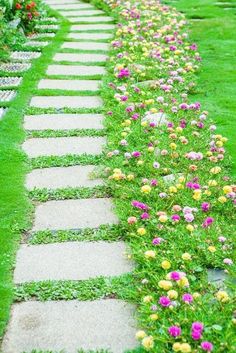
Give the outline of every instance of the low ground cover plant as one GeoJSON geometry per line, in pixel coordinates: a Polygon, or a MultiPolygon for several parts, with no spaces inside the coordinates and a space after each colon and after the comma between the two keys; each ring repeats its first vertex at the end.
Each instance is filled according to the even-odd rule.
{"type": "Polygon", "coordinates": [[[104,83],[103,93],[107,114],[108,143],[106,172],[125,234],[131,249],[129,256],[135,260],[136,266],[137,290],[139,298],[138,313],[140,329],[136,334],[144,350],[166,353],[173,352],[234,352],[233,327],[236,321],[233,303],[234,293],[232,279],[235,273],[233,251],[236,196],[236,186],[230,177],[229,162],[225,149],[227,138],[217,133],[214,118],[202,107],[200,102],[191,100],[191,92],[195,86],[195,76],[201,63],[201,57],[197,45],[189,40],[186,18],[173,8],[152,0],[129,1],[105,0],[119,21],[112,47],[111,59],[108,65],[109,74],[104,83]],[[213,282],[209,280],[209,272],[215,269],[225,277],[225,281],[213,282]]]}

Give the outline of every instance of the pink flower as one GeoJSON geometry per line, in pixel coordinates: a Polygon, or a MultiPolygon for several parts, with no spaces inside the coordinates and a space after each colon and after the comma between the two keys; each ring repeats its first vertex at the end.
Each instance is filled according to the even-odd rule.
{"type": "Polygon", "coordinates": [[[176,337],[180,336],[181,334],[181,328],[177,326],[171,326],[170,328],[169,326],[168,332],[171,336],[176,337]]]}
{"type": "Polygon", "coordinates": [[[203,202],[201,206],[202,211],[205,212],[209,211],[210,207],[210,203],[204,202],[203,202]]]}
{"type": "Polygon", "coordinates": [[[213,344],[211,342],[205,341],[201,343],[201,347],[204,351],[211,352],[213,349],[213,344]]]}
{"type": "Polygon", "coordinates": [[[207,228],[207,227],[211,226],[211,225],[214,221],[215,220],[211,217],[207,217],[204,221],[202,225],[203,228],[207,228]]]}
{"type": "Polygon", "coordinates": [[[174,215],[172,215],[171,218],[174,222],[179,222],[180,218],[180,216],[176,214],[174,215]]]}
{"type": "Polygon", "coordinates": [[[179,272],[175,271],[174,271],[170,273],[170,278],[175,281],[177,281],[181,279],[181,276],[179,272]]]}
{"type": "Polygon", "coordinates": [[[233,261],[231,259],[227,258],[226,257],[223,261],[224,264],[232,266],[230,265],[233,265],[233,261]]]}
{"type": "Polygon", "coordinates": [[[204,328],[204,325],[200,322],[193,322],[192,326],[192,330],[197,331],[198,331],[202,332],[204,328]]]}
{"type": "Polygon", "coordinates": [[[202,336],[201,331],[192,331],[191,334],[191,336],[193,340],[197,340],[201,339],[202,336]]]}
{"type": "Polygon", "coordinates": [[[154,238],[152,242],[153,245],[157,245],[161,244],[161,243],[163,240],[163,238],[157,237],[158,238],[154,238]]]}
{"type": "Polygon", "coordinates": [[[183,294],[182,299],[185,303],[191,303],[193,300],[193,298],[191,294],[187,293],[184,293],[186,294],[183,294]]]}
{"type": "Polygon", "coordinates": [[[160,305],[164,307],[168,307],[171,303],[170,299],[168,297],[162,296],[161,298],[160,296],[159,303],[160,305]]]}
{"type": "Polygon", "coordinates": [[[130,75],[130,73],[128,69],[126,68],[124,68],[120,70],[118,74],[118,78],[129,77],[130,75]]]}
{"type": "Polygon", "coordinates": [[[150,217],[150,215],[146,212],[145,212],[141,214],[141,219],[149,219],[150,217]]]}

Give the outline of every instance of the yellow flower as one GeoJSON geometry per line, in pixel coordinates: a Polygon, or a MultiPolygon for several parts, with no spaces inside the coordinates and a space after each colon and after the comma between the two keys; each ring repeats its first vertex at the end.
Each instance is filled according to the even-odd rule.
{"type": "Polygon", "coordinates": [[[216,250],[217,249],[213,246],[209,246],[208,249],[210,252],[214,253],[216,250]]]}
{"type": "Polygon", "coordinates": [[[141,124],[142,127],[146,127],[148,124],[148,122],[146,121],[142,121],[141,124]]]}
{"type": "Polygon", "coordinates": [[[184,353],[190,353],[191,351],[191,346],[187,343],[182,343],[181,346],[181,352],[184,353]]]}
{"type": "Polygon", "coordinates": [[[187,278],[188,277],[183,276],[178,282],[177,280],[178,285],[181,287],[189,287],[189,282],[187,278]]]}
{"type": "Polygon", "coordinates": [[[153,146],[149,146],[151,147],[148,147],[148,152],[153,152],[154,151],[154,147],[153,146]]]}
{"type": "Polygon", "coordinates": [[[154,341],[152,336],[148,336],[144,338],[143,337],[142,343],[143,347],[148,350],[153,348],[154,346],[154,341]]]}
{"type": "Polygon", "coordinates": [[[129,174],[128,176],[127,174],[127,179],[128,181],[132,181],[134,179],[134,175],[133,174],[129,174]]]}
{"type": "Polygon", "coordinates": [[[140,160],[137,162],[138,167],[139,165],[143,165],[144,161],[140,160]]]}
{"type": "Polygon", "coordinates": [[[148,295],[144,297],[143,300],[144,303],[150,303],[153,299],[154,298],[150,295],[148,295]]]}
{"type": "Polygon", "coordinates": [[[177,299],[178,297],[178,292],[174,290],[169,290],[167,293],[168,297],[171,299],[177,299]]]}
{"type": "Polygon", "coordinates": [[[172,193],[177,193],[177,188],[174,186],[170,186],[169,188],[169,192],[172,193]]]}
{"type": "Polygon", "coordinates": [[[159,220],[161,223],[165,223],[168,219],[169,218],[165,215],[161,215],[159,218],[159,220]]]}
{"type": "Polygon", "coordinates": [[[141,187],[141,191],[144,193],[150,193],[151,189],[151,187],[149,185],[145,185],[141,187]]]}
{"type": "Polygon", "coordinates": [[[146,233],[146,232],[145,228],[143,228],[141,227],[137,229],[137,233],[140,235],[145,235],[146,233]]]}
{"type": "Polygon", "coordinates": [[[150,317],[151,320],[154,321],[158,320],[158,315],[156,314],[151,314],[150,317]]]}
{"type": "Polygon", "coordinates": [[[228,185],[226,186],[224,186],[223,189],[224,194],[227,194],[232,192],[232,187],[228,185]]]}
{"type": "Polygon", "coordinates": [[[230,298],[229,297],[228,293],[224,291],[218,291],[216,294],[217,301],[218,299],[219,301],[224,303],[228,301],[229,301],[230,298]]]}
{"type": "Polygon", "coordinates": [[[158,282],[159,287],[165,290],[170,290],[168,289],[172,288],[172,284],[171,281],[163,280],[162,280],[158,282]]]}
{"type": "Polygon", "coordinates": [[[218,200],[220,203],[224,203],[227,202],[227,198],[224,196],[222,196],[218,198],[218,200]]]}
{"type": "Polygon", "coordinates": [[[201,297],[201,294],[197,292],[193,293],[193,298],[196,299],[197,299],[201,297]]]}
{"type": "Polygon", "coordinates": [[[171,263],[169,261],[165,260],[163,262],[162,260],[161,267],[166,270],[167,270],[171,268],[171,263]]]}
{"type": "Polygon", "coordinates": [[[188,253],[183,253],[182,255],[182,259],[186,261],[190,261],[192,259],[190,254],[188,253]]]}
{"type": "Polygon", "coordinates": [[[147,336],[145,332],[146,331],[140,330],[138,332],[137,330],[136,336],[135,334],[136,339],[142,339],[147,336]]]}
{"type": "Polygon", "coordinates": [[[177,146],[175,143],[170,143],[170,145],[169,145],[171,149],[176,150],[177,146]]]}
{"type": "Polygon", "coordinates": [[[194,230],[194,227],[192,225],[188,224],[186,227],[187,230],[191,232],[195,231],[194,230]]]}
{"type": "Polygon", "coordinates": [[[177,342],[173,344],[172,348],[174,352],[179,352],[181,349],[181,343],[177,342]]]}
{"type": "Polygon", "coordinates": [[[214,167],[210,169],[210,173],[215,174],[217,174],[221,172],[221,168],[217,166],[215,167],[214,167]]]}
{"type": "Polygon", "coordinates": [[[217,181],[213,180],[209,180],[208,185],[211,186],[217,186],[218,182],[217,184],[217,181]]]}
{"type": "Polygon", "coordinates": [[[155,258],[156,256],[156,252],[152,250],[149,250],[144,253],[144,254],[147,259],[151,258],[155,258]]]}

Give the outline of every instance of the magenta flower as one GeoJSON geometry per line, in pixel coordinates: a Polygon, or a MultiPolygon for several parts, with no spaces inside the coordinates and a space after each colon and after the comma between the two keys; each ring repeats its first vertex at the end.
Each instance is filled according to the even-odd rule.
{"type": "Polygon", "coordinates": [[[120,70],[118,74],[118,78],[129,77],[130,75],[130,73],[128,69],[126,68],[124,68],[120,70]]]}
{"type": "Polygon", "coordinates": [[[201,343],[201,347],[204,351],[211,352],[213,349],[213,344],[211,342],[205,341],[201,343]]]}
{"type": "Polygon", "coordinates": [[[191,336],[193,340],[197,340],[201,339],[202,336],[201,331],[192,331],[191,334],[191,336]]]}
{"type": "Polygon", "coordinates": [[[134,151],[133,153],[132,151],[132,156],[136,158],[140,157],[141,155],[142,154],[138,151],[134,151]]]}
{"type": "Polygon", "coordinates": [[[204,202],[203,202],[201,206],[202,211],[205,212],[209,211],[210,207],[210,203],[204,202]]]}
{"type": "Polygon", "coordinates": [[[162,296],[161,298],[160,296],[159,303],[160,305],[164,307],[166,307],[170,306],[171,302],[169,298],[164,296],[162,296]]]}
{"type": "Polygon", "coordinates": [[[181,276],[179,272],[175,271],[174,271],[170,273],[170,278],[175,281],[177,281],[181,279],[181,276]]]}
{"type": "Polygon", "coordinates": [[[194,331],[198,331],[202,332],[204,328],[204,325],[200,322],[193,322],[192,326],[192,330],[194,331]]]}
{"type": "Polygon", "coordinates": [[[178,222],[180,220],[180,216],[176,214],[174,215],[172,215],[171,218],[174,222],[178,222]]]}
{"type": "Polygon", "coordinates": [[[193,300],[193,298],[191,294],[187,293],[184,293],[186,294],[183,294],[182,299],[185,303],[191,303],[193,300]]]}
{"type": "Polygon", "coordinates": [[[158,238],[154,238],[152,242],[153,245],[157,245],[161,244],[161,243],[163,240],[163,238],[157,237],[158,238]]]}
{"type": "Polygon", "coordinates": [[[177,326],[171,326],[170,328],[169,326],[168,333],[173,337],[177,337],[181,335],[181,328],[177,326]]]}
{"type": "Polygon", "coordinates": [[[141,214],[141,219],[149,219],[150,217],[150,215],[146,212],[145,212],[141,214]]]}
{"type": "Polygon", "coordinates": [[[214,221],[215,220],[211,217],[207,217],[204,221],[202,225],[203,228],[208,228],[210,225],[211,227],[211,225],[214,221]]]}

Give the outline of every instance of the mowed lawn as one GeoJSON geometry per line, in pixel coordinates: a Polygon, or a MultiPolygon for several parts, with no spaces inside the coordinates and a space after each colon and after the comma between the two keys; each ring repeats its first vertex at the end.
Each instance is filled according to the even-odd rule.
{"type": "Polygon", "coordinates": [[[215,122],[218,128],[215,133],[221,134],[228,138],[227,151],[232,160],[232,165],[230,165],[230,173],[235,179],[236,175],[236,0],[230,0],[224,1],[220,0],[167,0],[163,2],[174,7],[183,12],[189,21],[191,42],[197,43],[199,51],[203,60],[200,71],[197,75],[197,86],[193,92],[192,97],[194,101],[200,101],[204,109],[209,111],[211,117],[215,122]]]}

